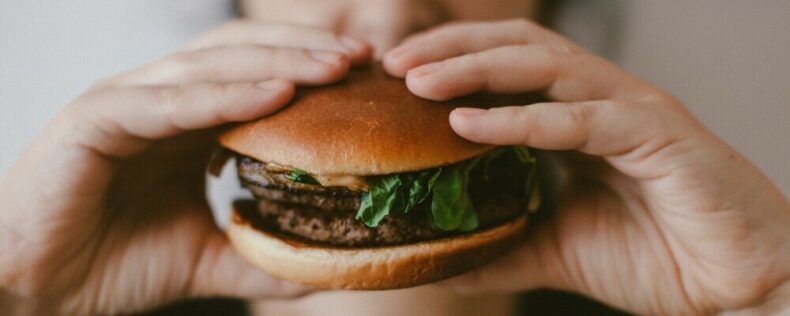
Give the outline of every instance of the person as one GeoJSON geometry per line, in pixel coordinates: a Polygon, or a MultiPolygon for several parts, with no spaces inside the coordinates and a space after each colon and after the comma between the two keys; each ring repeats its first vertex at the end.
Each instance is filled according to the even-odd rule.
{"type": "MultiPolygon", "coordinates": [[[[545,91],[553,102],[488,109],[457,108],[448,119],[457,134],[472,141],[500,145],[524,145],[553,152],[568,174],[554,216],[534,229],[520,248],[502,260],[443,284],[460,291],[519,290],[546,287],[578,292],[629,311],[648,314],[775,313],[790,308],[790,242],[790,204],[769,179],[741,155],[702,126],[679,101],[658,88],[640,80],[555,33],[523,18],[482,22],[455,22],[421,31],[399,41],[413,29],[403,24],[394,35],[369,38],[341,35],[319,27],[238,20],[218,28],[177,53],[145,66],[98,83],[61,110],[27,149],[0,182],[0,243],[4,252],[0,264],[0,314],[105,314],[137,311],[187,297],[230,296],[259,299],[298,296],[312,290],[275,279],[244,263],[213,224],[203,190],[204,172],[218,127],[226,123],[256,119],[286,105],[299,86],[327,84],[341,79],[351,66],[367,64],[375,53],[392,76],[403,77],[410,91],[426,99],[443,100],[479,91],[502,93],[545,91]]],[[[428,19],[417,30],[439,21],[428,19]]]]}

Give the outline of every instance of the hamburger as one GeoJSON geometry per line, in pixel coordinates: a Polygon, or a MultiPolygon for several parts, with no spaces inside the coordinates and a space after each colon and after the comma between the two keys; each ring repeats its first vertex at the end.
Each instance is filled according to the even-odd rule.
{"type": "MultiPolygon", "coordinates": [[[[435,102],[412,96],[401,79],[388,77],[378,65],[370,68],[353,70],[341,83],[301,90],[290,105],[274,115],[233,127],[218,137],[226,155],[234,157],[239,181],[256,199],[236,201],[227,234],[234,247],[252,263],[271,274],[287,280],[324,288],[373,290],[411,287],[451,277],[487,263],[515,246],[524,232],[530,212],[536,210],[538,199],[535,176],[535,160],[526,147],[497,147],[469,142],[453,133],[447,117],[454,107],[513,104],[515,96],[476,95],[447,102],[435,102]]],[[[214,165],[222,165],[223,159],[215,159],[214,165]]]]}

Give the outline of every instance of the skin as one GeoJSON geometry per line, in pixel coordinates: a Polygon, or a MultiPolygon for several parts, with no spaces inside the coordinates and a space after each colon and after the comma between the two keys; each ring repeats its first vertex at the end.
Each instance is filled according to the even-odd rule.
{"type": "Polygon", "coordinates": [[[143,67],[98,83],[63,109],[27,149],[0,183],[0,267],[0,314],[112,314],[139,311],[187,297],[226,296],[253,298],[291,297],[305,293],[307,289],[271,277],[247,264],[231,247],[214,223],[204,196],[205,166],[213,148],[218,125],[247,120],[270,114],[291,100],[296,85],[315,85],[329,83],[342,78],[352,64],[367,61],[372,49],[363,42],[314,28],[235,21],[197,40],[183,51],[143,67]]]}
{"type": "Polygon", "coordinates": [[[287,1],[271,0],[240,0],[240,6],[245,17],[251,19],[261,21],[304,25],[322,28],[354,36],[365,40],[372,44],[375,56],[379,58],[386,52],[400,43],[402,39],[411,34],[451,20],[463,19],[480,20],[532,17],[537,10],[538,0],[498,0],[494,3],[489,0],[291,0],[287,1]]]}
{"type": "MultiPolygon", "coordinates": [[[[415,35],[384,55],[407,34],[459,17],[504,18],[519,11],[498,10],[507,5],[525,5],[525,1],[505,1],[496,7],[485,1],[376,1],[336,0],[330,11],[315,1],[298,5],[299,14],[276,14],[283,21],[265,22],[236,21],[217,29],[170,57],[99,83],[67,106],[40,134],[0,182],[0,314],[106,314],[142,310],[187,297],[222,295],[252,298],[295,296],[307,290],[269,277],[244,263],[213,225],[203,191],[203,174],[217,126],[230,122],[249,120],[271,113],[289,101],[297,85],[319,85],[339,80],[351,65],[364,63],[375,51],[391,74],[405,77],[410,91],[424,98],[440,100],[481,90],[497,92],[544,91],[557,102],[486,110],[458,109],[448,118],[456,133],[473,141],[497,144],[521,144],[557,152],[569,176],[555,217],[533,230],[523,246],[506,259],[445,284],[461,291],[509,291],[545,287],[576,291],[630,311],[652,314],[779,313],[790,296],[788,234],[790,205],[772,183],[744,158],[701,126],[677,100],[562,38],[525,20],[450,24],[415,35]],[[374,44],[370,46],[339,34],[353,34],[374,44]],[[369,17],[381,28],[370,29],[369,17]]],[[[242,2],[247,17],[267,21],[263,8],[288,11],[291,2],[277,1],[258,6],[242,2]]]]}
{"type": "Polygon", "coordinates": [[[404,77],[411,92],[426,99],[443,100],[479,91],[502,93],[544,91],[554,102],[488,109],[460,108],[452,112],[449,119],[454,132],[472,141],[500,145],[524,145],[557,152],[569,177],[560,194],[555,216],[532,231],[522,247],[505,259],[447,283],[450,287],[469,292],[492,290],[515,290],[548,287],[578,292],[635,313],[677,315],[722,313],[767,314],[788,312],[790,263],[790,205],[776,187],[751,163],[703,127],[675,98],[584,50],[564,38],[526,20],[511,20],[495,22],[451,24],[412,36],[384,56],[384,65],[392,75],[404,77]]]}

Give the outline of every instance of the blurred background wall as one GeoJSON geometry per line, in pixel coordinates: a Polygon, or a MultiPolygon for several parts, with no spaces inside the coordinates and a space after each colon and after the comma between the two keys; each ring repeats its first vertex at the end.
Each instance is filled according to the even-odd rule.
{"type": "MultiPolygon", "coordinates": [[[[745,1],[731,0],[666,1],[586,0],[551,1],[556,28],[591,50],[613,60],[630,71],[664,88],[682,100],[708,127],[743,153],[765,171],[780,187],[786,195],[790,195],[790,57],[790,0],[745,1]]],[[[0,174],[1,176],[39,129],[65,104],[96,80],[148,62],[175,50],[192,38],[232,17],[234,8],[228,0],[123,0],[23,1],[1,0],[0,5],[0,174]]]]}
{"type": "MultiPolygon", "coordinates": [[[[746,1],[730,0],[672,1],[572,0],[561,2],[557,26],[563,32],[636,74],[664,88],[682,100],[706,125],[757,164],[781,187],[785,194],[790,194],[790,58],[790,0],[746,1]]],[[[3,0],[0,4],[0,174],[4,172],[40,128],[65,104],[96,80],[157,58],[176,49],[188,40],[232,16],[232,6],[226,0],[131,0],[19,1],[3,0]]]]}
{"type": "Polygon", "coordinates": [[[192,38],[222,23],[232,17],[232,7],[227,0],[117,0],[111,1],[89,0],[50,1],[42,0],[0,0],[0,175],[8,168],[24,147],[58,110],[97,80],[149,62],[176,50],[192,38]]]}
{"type": "Polygon", "coordinates": [[[682,1],[564,0],[556,8],[556,28],[595,52],[608,58],[633,73],[661,87],[680,99],[706,126],[733,146],[761,168],[783,191],[786,196],[790,195],[790,98],[790,1],[780,0],[753,1],[723,0],[682,1]]]}

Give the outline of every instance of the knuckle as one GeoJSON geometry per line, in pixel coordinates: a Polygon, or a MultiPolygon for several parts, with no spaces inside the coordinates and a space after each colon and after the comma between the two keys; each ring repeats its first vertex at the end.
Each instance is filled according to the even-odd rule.
{"type": "Polygon", "coordinates": [[[532,105],[515,107],[509,107],[511,113],[507,113],[509,117],[513,118],[513,122],[517,123],[512,127],[516,129],[521,138],[519,142],[524,145],[532,144],[534,139],[541,139],[541,128],[534,128],[535,126],[539,126],[538,118],[542,117],[541,112],[544,107],[539,104],[532,105]]]}
{"type": "Polygon", "coordinates": [[[502,22],[506,28],[511,29],[519,30],[526,33],[530,33],[537,29],[541,28],[537,23],[529,19],[525,18],[515,18],[517,19],[506,20],[502,22]]]}
{"type": "Polygon", "coordinates": [[[188,77],[196,75],[198,67],[197,67],[200,63],[201,56],[205,55],[209,50],[202,50],[194,52],[185,52],[177,53],[166,58],[156,66],[166,77],[188,77]]]}
{"type": "Polygon", "coordinates": [[[579,53],[579,51],[575,48],[571,46],[560,43],[555,43],[554,45],[548,46],[554,54],[559,56],[562,55],[567,55],[567,56],[580,54],[579,53]]]}
{"type": "MultiPolygon", "coordinates": [[[[221,84],[217,85],[213,85],[208,88],[211,100],[216,100],[217,104],[221,100],[227,100],[238,99],[241,92],[239,89],[235,89],[235,85],[227,84],[221,84]]],[[[233,119],[229,114],[229,107],[225,106],[215,106],[217,105],[211,107],[209,114],[212,121],[228,121],[233,119]]]]}
{"type": "Polygon", "coordinates": [[[118,93],[117,89],[110,87],[99,87],[90,89],[82,93],[64,107],[61,113],[68,117],[78,117],[91,111],[91,109],[98,105],[103,104],[115,98],[118,93]]]}
{"type": "Polygon", "coordinates": [[[555,49],[545,45],[531,45],[527,46],[523,46],[525,51],[536,64],[541,65],[547,69],[555,75],[557,74],[553,72],[559,71],[562,59],[568,57],[558,53],[555,49]]]}
{"type": "MultiPolygon", "coordinates": [[[[595,112],[594,107],[589,104],[583,104],[572,103],[565,106],[568,112],[568,117],[569,123],[575,126],[579,126],[585,129],[589,126],[589,123],[593,116],[595,112]]],[[[613,103],[607,102],[603,102],[597,105],[599,107],[609,107],[613,103]]]]}
{"type": "Polygon", "coordinates": [[[230,58],[239,63],[250,61],[251,62],[269,61],[276,57],[276,54],[284,49],[272,46],[249,43],[243,43],[231,47],[227,47],[222,50],[215,53],[217,55],[226,55],[224,56],[218,56],[215,58],[230,58]]]}
{"type": "Polygon", "coordinates": [[[101,97],[106,94],[109,89],[107,88],[98,88],[94,89],[90,89],[84,92],[71,101],[67,106],[76,107],[85,107],[94,102],[101,97]]]}
{"type": "Polygon", "coordinates": [[[197,88],[207,91],[209,101],[210,100],[217,100],[218,103],[221,100],[228,100],[239,97],[238,96],[243,93],[243,92],[238,89],[239,84],[207,84],[203,87],[198,86],[197,88]]]}
{"type": "Polygon", "coordinates": [[[492,57],[496,58],[496,55],[500,55],[501,51],[492,51],[492,53],[477,53],[473,54],[465,55],[461,57],[452,59],[444,61],[448,63],[453,63],[458,64],[453,66],[463,67],[473,72],[471,75],[483,75],[482,71],[486,70],[485,69],[485,65],[488,64],[492,57]]]}
{"type": "Polygon", "coordinates": [[[239,112],[238,109],[249,103],[253,95],[258,92],[258,89],[254,88],[252,83],[242,84],[235,83],[231,84],[214,84],[206,88],[209,94],[208,99],[213,100],[208,114],[211,120],[220,122],[233,121],[237,121],[243,118],[246,112],[239,112]]]}
{"type": "Polygon", "coordinates": [[[546,61],[554,61],[557,57],[557,50],[549,46],[541,44],[537,44],[528,46],[535,58],[539,58],[546,61]]]}
{"type": "Polygon", "coordinates": [[[165,78],[172,78],[170,81],[174,83],[192,78],[223,78],[239,76],[241,65],[263,62],[267,68],[269,66],[268,61],[272,60],[274,50],[269,47],[250,44],[240,44],[234,46],[210,48],[192,52],[185,52],[176,54],[168,58],[157,67],[165,78]],[[230,65],[233,67],[223,67],[220,65],[230,65]]]}
{"type": "Polygon", "coordinates": [[[91,95],[96,93],[92,91],[89,91],[79,96],[64,106],[60,112],[60,115],[72,121],[80,117],[88,111],[90,104],[92,104],[95,97],[91,95]]]}
{"type": "Polygon", "coordinates": [[[470,78],[481,78],[479,84],[476,89],[486,90],[493,86],[498,86],[497,82],[499,77],[497,74],[496,63],[491,61],[493,59],[497,59],[497,54],[492,55],[490,54],[481,53],[477,54],[469,54],[457,61],[460,67],[466,70],[464,75],[470,78]]]}
{"type": "Polygon", "coordinates": [[[187,95],[186,88],[182,86],[174,86],[172,87],[155,89],[157,90],[156,94],[158,105],[157,107],[163,118],[177,127],[182,128],[181,123],[181,117],[180,113],[181,105],[186,103],[187,95]]]}
{"type": "MultiPolygon", "coordinates": [[[[317,61],[312,57],[310,56],[311,52],[310,50],[302,50],[301,56],[311,61],[309,74],[316,80],[323,82],[339,79],[341,77],[350,69],[350,60],[348,56],[338,53],[335,55],[337,59],[333,62],[323,62],[317,61]]],[[[290,52],[283,52],[283,58],[290,58],[290,52]]]]}
{"type": "Polygon", "coordinates": [[[665,101],[659,101],[655,102],[649,102],[641,103],[643,107],[651,118],[659,125],[656,127],[667,131],[682,132],[699,127],[698,126],[691,115],[683,109],[681,105],[665,101]]]}
{"type": "Polygon", "coordinates": [[[244,29],[244,25],[249,23],[239,19],[237,19],[225,23],[203,34],[192,41],[189,46],[195,49],[198,49],[202,47],[209,46],[215,42],[222,42],[231,34],[236,33],[244,29]]]}

